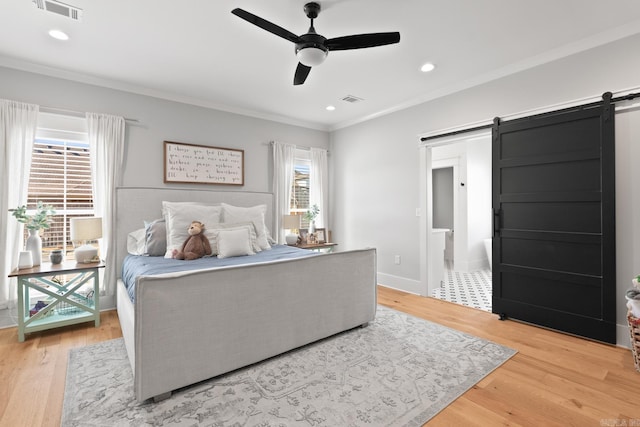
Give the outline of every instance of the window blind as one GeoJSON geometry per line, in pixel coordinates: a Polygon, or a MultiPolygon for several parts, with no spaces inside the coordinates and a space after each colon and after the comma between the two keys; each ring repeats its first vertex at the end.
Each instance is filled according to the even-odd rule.
{"type": "MultiPolygon", "coordinates": [[[[309,192],[310,166],[307,161],[296,159],[296,163],[294,167],[294,175],[293,186],[291,194],[290,209],[290,213],[294,215],[303,215],[309,207],[309,192]]],[[[301,228],[308,228],[308,221],[301,217],[301,228]]]]}
{"type": "Polygon", "coordinates": [[[71,249],[69,234],[69,221],[71,217],[93,216],[93,207],[91,173],[89,150],[89,144],[85,142],[37,139],[34,143],[28,191],[27,209],[35,209],[37,202],[41,200],[44,204],[52,205],[56,212],[52,219],[51,228],[42,232],[43,248],[54,249],[71,249]]]}

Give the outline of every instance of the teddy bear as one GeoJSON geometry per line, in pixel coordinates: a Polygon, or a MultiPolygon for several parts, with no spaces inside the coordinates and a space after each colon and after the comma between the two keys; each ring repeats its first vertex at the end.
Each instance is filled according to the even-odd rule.
{"type": "Polygon", "coordinates": [[[204,234],[205,225],[198,221],[192,221],[188,230],[189,237],[187,238],[179,251],[174,251],[174,258],[181,260],[194,260],[202,257],[206,255],[211,255],[212,251],[209,240],[204,234]]]}

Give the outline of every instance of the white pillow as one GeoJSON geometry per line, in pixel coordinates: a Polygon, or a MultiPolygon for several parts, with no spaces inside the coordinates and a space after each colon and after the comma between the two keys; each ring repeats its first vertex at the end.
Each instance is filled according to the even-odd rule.
{"type": "Polygon", "coordinates": [[[244,222],[242,223],[225,223],[215,224],[214,228],[209,230],[212,235],[210,242],[213,253],[213,255],[217,255],[217,241],[218,235],[214,231],[226,230],[247,229],[249,232],[249,238],[251,245],[253,251],[257,253],[262,251],[257,241],[257,235],[255,227],[252,222],[244,222]]]}
{"type": "Polygon", "coordinates": [[[256,229],[258,244],[262,250],[267,250],[271,248],[268,238],[270,235],[265,223],[265,215],[267,206],[264,204],[251,207],[239,207],[222,203],[222,219],[224,223],[252,222],[256,229]]]}
{"type": "Polygon", "coordinates": [[[213,235],[208,229],[213,227],[220,222],[221,206],[208,205],[191,202],[172,202],[162,201],[163,214],[166,221],[167,235],[167,253],[171,253],[175,249],[180,249],[188,237],[188,230],[192,221],[201,221],[205,226],[205,235],[211,241],[213,235]]]}
{"type": "Polygon", "coordinates": [[[252,249],[250,239],[250,233],[248,228],[243,228],[224,230],[217,230],[215,233],[216,235],[218,258],[223,258],[250,255],[255,255],[255,253],[252,249]]]}
{"type": "Polygon", "coordinates": [[[127,235],[127,250],[129,254],[134,255],[144,255],[145,251],[146,233],[144,228],[133,231],[127,235]]]}

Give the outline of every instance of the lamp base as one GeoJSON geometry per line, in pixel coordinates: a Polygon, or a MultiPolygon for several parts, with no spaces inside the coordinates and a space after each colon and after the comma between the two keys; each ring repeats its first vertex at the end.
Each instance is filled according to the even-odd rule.
{"type": "Polygon", "coordinates": [[[292,246],[297,244],[298,236],[297,234],[286,234],[285,237],[286,244],[292,246]]]}
{"type": "Polygon", "coordinates": [[[92,263],[98,261],[98,250],[94,246],[88,245],[84,245],[75,249],[74,253],[75,257],[77,263],[92,263]]]}

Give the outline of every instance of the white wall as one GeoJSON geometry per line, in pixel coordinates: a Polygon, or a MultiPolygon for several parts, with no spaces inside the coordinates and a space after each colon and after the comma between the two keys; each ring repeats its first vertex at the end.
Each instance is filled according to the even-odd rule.
{"type": "Polygon", "coordinates": [[[467,271],[475,271],[488,267],[484,246],[484,239],[492,237],[492,171],[491,140],[489,136],[478,140],[474,140],[466,142],[467,154],[467,180],[464,187],[467,195],[467,206],[468,260],[467,271]]]}
{"type": "MultiPolygon", "coordinates": [[[[271,151],[268,143],[273,140],[309,147],[329,148],[329,135],[325,132],[199,107],[51,77],[0,67],[0,98],[83,112],[87,111],[113,114],[139,120],[139,124],[127,124],[125,162],[122,187],[140,187],[203,188],[203,185],[163,184],[163,140],[241,149],[245,152],[245,183],[244,187],[212,185],[211,189],[220,190],[272,192],[272,170],[271,151]]],[[[101,308],[114,307],[113,301],[108,298],[101,298],[101,308]]]]}
{"type": "MultiPolygon", "coordinates": [[[[331,150],[334,160],[334,187],[332,193],[334,200],[334,239],[344,247],[375,246],[378,250],[379,281],[390,286],[411,291],[421,288],[421,271],[419,221],[415,214],[418,204],[420,187],[419,176],[421,160],[418,155],[418,135],[467,124],[598,95],[607,92],[640,87],[640,55],[631,54],[640,50],[640,36],[634,36],[510,76],[401,111],[333,132],[331,136],[331,150]],[[396,254],[401,255],[402,263],[396,266],[392,260],[396,254]]],[[[640,164],[640,150],[637,146],[640,134],[640,120],[629,116],[618,120],[617,130],[618,152],[617,176],[618,268],[618,306],[619,342],[628,342],[623,293],[633,276],[640,273],[640,247],[630,239],[640,233],[640,197],[633,192],[631,181],[640,182],[640,168],[633,168],[633,163],[640,164]],[[625,138],[636,140],[636,146],[623,142],[625,138]],[[625,150],[624,157],[620,157],[620,150],[625,150]]]]}
{"type": "MultiPolygon", "coordinates": [[[[163,140],[241,149],[245,150],[245,185],[239,189],[249,191],[271,191],[271,153],[268,143],[273,140],[309,147],[329,148],[329,138],[326,132],[299,127],[151,97],[0,67],[0,98],[9,99],[82,112],[88,111],[118,115],[139,120],[139,125],[126,124],[126,163],[123,178],[123,187],[190,187],[183,184],[164,185],[163,180],[163,140]]],[[[234,186],[212,186],[217,190],[239,190],[234,186]]]]}
{"type": "Polygon", "coordinates": [[[637,187],[640,180],[640,108],[618,112],[615,117],[616,123],[615,129],[616,135],[616,260],[617,288],[617,305],[618,343],[626,346],[629,342],[629,334],[626,325],[626,309],[624,297],[625,291],[630,288],[632,279],[640,273],[640,192],[637,187]]]}

